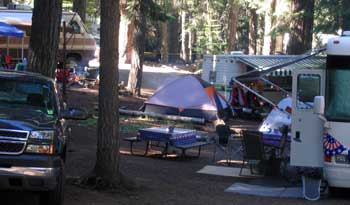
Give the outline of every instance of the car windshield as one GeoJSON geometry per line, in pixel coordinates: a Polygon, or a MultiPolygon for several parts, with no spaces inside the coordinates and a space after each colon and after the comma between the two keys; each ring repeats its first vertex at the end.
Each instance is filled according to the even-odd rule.
{"type": "Polygon", "coordinates": [[[47,115],[55,115],[56,113],[54,102],[54,98],[53,93],[50,88],[48,84],[26,81],[21,81],[9,79],[0,79],[0,106],[4,107],[18,108],[22,108],[27,110],[38,111],[43,113],[47,115]]]}
{"type": "Polygon", "coordinates": [[[327,80],[326,84],[327,88],[326,93],[326,111],[325,113],[328,120],[335,121],[350,121],[350,80],[349,82],[350,76],[350,63],[347,56],[331,56],[327,61],[327,80]]]}

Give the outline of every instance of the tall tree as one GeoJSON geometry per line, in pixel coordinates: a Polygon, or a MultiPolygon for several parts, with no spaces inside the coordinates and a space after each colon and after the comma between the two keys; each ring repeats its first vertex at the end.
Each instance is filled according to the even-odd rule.
{"type": "Polygon", "coordinates": [[[120,63],[130,63],[131,61],[131,55],[130,55],[132,44],[132,35],[133,26],[131,22],[129,20],[127,16],[127,1],[125,0],[120,0],[120,15],[121,15],[119,31],[119,59],[120,63]]]}
{"type": "Polygon", "coordinates": [[[276,5],[277,1],[276,0],[272,0],[271,5],[270,11],[271,13],[271,39],[270,50],[270,54],[275,54],[276,46],[276,32],[273,31],[276,26],[277,22],[277,18],[275,14],[276,9],[276,5]]]}
{"type": "Polygon", "coordinates": [[[237,32],[237,49],[241,51],[243,51],[243,53],[248,54],[249,52],[249,19],[247,18],[250,14],[246,4],[245,6],[240,8],[239,11],[238,17],[237,32]]]}
{"type": "Polygon", "coordinates": [[[307,0],[309,1],[301,0],[292,0],[292,16],[290,36],[289,44],[287,50],[287,54],[301,54],[311,49],[312,47],[312,36],[314,16],[314,0],[307,0]]]}
{"type": "Polygon", "coordinates": [[[228,26],[227,43],[227,52],[235,50],[236,37],[237,27],[237,17],[239,8],[238,8],[239,6],[237,2],[237,0],[230,0],[228,4],[229,6],[228,26]]]}
{"type": "Polygon", "coordinates": [[[48,1],[34,0],[34,6],[32,20],[31,33],[36,35],[31,35],[30,42],[30,53],[29,70],[40,73],[46,76],[53,78],[57,63],[57,55],[59,43],[60,24],[61,20],[62,12],[62,0],[48,1]]]}
{"type": "Polygon", "coordinates": [[[257,54],[257,49],[258,31],[258,17],[257,10],[256,8],[252,8],[250,9],[249,26],[249,54],[257,54]]]}
{"type": "Polygon", "coordinates": [[[161,56],[161,62],[165,64],[167,64],[169,60],[169,52],[168,35],[168,23],[166,22],[160,22],[161,38],[161,50],[160,48],[161,56]]]}
{"type": "Polygon", "coordinates": [[[86,19],[86,17],[87,1],[88,0],[73,0],[73,11],[78,13],[81,18],[84,23],[86,19]]]}
{"type": "Polygon", "coordinates": [[[134,27],[133,32],[133,38],[131,67],[128,80],[128,84],[127,88],[130,90],[133,95],[141,95],[141,90],[142,76],[144,56],[145,44],[145,39],[147,31],[147,17],[151,21],[164,21],[168,20],[168,17],[161,8],[161,7],[152,0],[131,0],[127,2],[128,4],[127,9],[129,18],[133,23],[134,27]]]}
{"type": "Polygon", "coordinates": [[[276,1],[274,0],[266,0],[265,2],[267,7],[265,11],[265,16],[264,35],[263,55],[268,55],[271,53],[272,35],[271,36],[272,32],[273,14],[276,1]]]}
{"type": "MultiPolygon", "coordinates": [[[[169,22],[165,21],[161,21],[163,22],[160,22],[160,45],[161,62],[165,64],[167,64],[169,60],[169,42],[168,44],[169,38],[169,22]]],[[[159,3],[161,4],[165,12],[169,13],[168,12],[173,9],[172,6],[172,1],[168,0],[163,0],[159,3]]]]}
{"type": "Polygon", "coordinates": [[[132,10],[134,13],[132,17],[132,21],[134,26],[133,35],[132,58],[131,67],[128,80],[128,88],[133,95],[141,95],[142,72],[143,72],[144,51],[145,47],[145,35],[147,31],[146,26],[146,16],[147,10],[152,2],[152,0],[134,0],[129,3],[129,10],[132,10]]]}
{"type": "Polygon", "coordinates": [[[179,52],[179,14],[177,6],[177,0],[172,0],[171,11],[172,12],[171,14],[174,18],[175,19],[169,22],[168,23],[168,38],[169,42],[168,47],[169,45],[168,51],[170,55],[169,56],[169,61],[173,62],[177,60],[178,59],[176,54],[180,53],[179,52]]]}
{"type": "Polygon", "coordinates": [[[117,111],[119,106],[118,93],[119,92],[118,85],[118,38],[120,17],[119,14],[119,0],[101,0],[101,19],[100,34],[101,38],[100,61],[100,76],[99,99],[98,128],[97,157],[95,167],[96,178],[102,183],[101,186],[115,186],[120,183],[119,160],[119,115],[117,111]]]}
{"type": "Polygon", "coordinates": [[[181,51],[180,56],[182,60],[186,63],[189,63],[189,46],[188,48],[189,42],[189,34],[187,29],[186,26],[188,18],[187,6],[185,2],[183,2],[181,13],[181,51]]]}
{"type": "Polygon", "coordinates": [[[264,38],[264,33],[265,29],[264,28],[265,22],[264,22],[265,20],[264,15],[258,15],[258,30],[257,47],[257,54],[261,55],[263,54],[264,38]]]}

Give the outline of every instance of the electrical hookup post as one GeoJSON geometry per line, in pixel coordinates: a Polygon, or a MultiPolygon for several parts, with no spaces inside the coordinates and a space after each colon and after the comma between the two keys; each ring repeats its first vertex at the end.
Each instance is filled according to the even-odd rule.
{"type": "Polygon", "coordinates": [[[66,87],[68,79],[69,76],[66,75],[68,68],[67,70],[66,63],[66,23],[67,22],[63,21],[63,75],[62,90],[63,100],[66,104],[67,100],[66,91],[66,87]]]}

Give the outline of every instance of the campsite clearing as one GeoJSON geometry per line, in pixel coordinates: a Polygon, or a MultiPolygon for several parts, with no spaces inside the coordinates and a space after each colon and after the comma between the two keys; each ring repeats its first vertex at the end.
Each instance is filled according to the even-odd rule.
{"type": "MultiPolygon", "coordinates": [[[[207,165],[212,165],[213,146],[205,147],[202,151],[201,157],[197,159],[186,158],[182,159],[176,158],[171,158],[163,159],[152,157],[142,157],[130,155],[127,141],[121,143],[121,169],[124,174],[136,180],[138,185],[136,189],[132,190],[117,190],[113,192],[95,191],[81,188],[71,184],[72,179],[88,173],[94,167],[96,144],[96,120],[91,120],[84,126],[73,125],[72,130],[75,137],[71,139],[68,151],[67,176],[65,194],[65,205],[91,205],[140,204],[164,205],[179,204],[241,204],[257,205],[270,204],[311,204],[310,202],[302,199],[262,197],[235,194],[223,192],[235,182],[246,182],[254,179],[240,179],[232,177],[218,176],[201,174],[195,173],[207,165]]],[[[121,129],[122,133],[121,137],[133,136],[140,127],[147,127],[164,125],[168,125],[174,122],[169,121],[161,121],[134,117],[128,118],[121,118],[121,129]]],[[[85,108],[92,109],[93,106],[97,99],[97,91],[84,89],[78,89],[70,93],[69,97],[70,104],[82,104],[85,108]]],[[[9,200],[11,205],[27,203],[26,204],[38,205],[38,196],[27,193],[3,193],[1,204],[8,204],[4,201],[9,200]],[[13,201],[14,198],[18,200],[13,201]]],[[[122,106],[134,107],[135,109],[143,104],[142,99],[125,96],[120,97],[122,106]]],[[[238,120],[233,122],[232,127],[240,130],[242,126],[249,127],[257,127],[260,122],[238,120]]],[[[318,204],[348,204],[349,198],[339,197],[338,198],[324,199],[318,202],[318,204]]],[[[177,126],[200,130],[211,133],[214,129],[209,126],[203,126],[188,124],[177,124],[177,126]]],[[[193,150],[194,155],[197,150],[193,150]]]]}

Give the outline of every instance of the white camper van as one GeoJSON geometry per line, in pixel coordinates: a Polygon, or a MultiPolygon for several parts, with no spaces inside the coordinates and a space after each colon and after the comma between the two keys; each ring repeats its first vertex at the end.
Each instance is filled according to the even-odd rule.
{"type": "Polygon", "coordinates": [[[350,188],[350,32],[344,32],[343,36],[333,38],[328,41],[326,51],[327,57],[326,69],[311,69],[297,70],[293,73],[292,132],[291,157],[291,165],[306,167],[323,168],[324,179],[327,180],[330,187],[337,187],[350,188]]]}
{"type": "MultiPolygon", "coordinates": [[[[84,24],[78,14],[73,12],[62,12],[62,22],[65,21],[67,26],[67,34],[66,36],[67,40],[66,51],[68,60],[78,62],[82,61],[86,63],[90,60],[94,58],[95,51],[96,47],[96,43],[94,38],[88,32],[84,24]]],[[[0,22],[4,22],[15,26],[25,32],[24,43],[23,41],[24,53],[24,57],[27,57],[28,53],[29,44],[30,36],[36,34],[31,34],[32,15],[32,11],[28,10],[16,10],[0,9],[0,22]]],[[[0,36],[0,50],[3,54],[9,52],[10,56],[14,59],[18,59],[19,60],[21,56],[22,40],[18,38],[8,38],[0,36]]],[[[63,59],[63,34],[62,31],[60,35],[59,56],[59,60],[62,61],[63,59]]]]}

